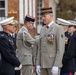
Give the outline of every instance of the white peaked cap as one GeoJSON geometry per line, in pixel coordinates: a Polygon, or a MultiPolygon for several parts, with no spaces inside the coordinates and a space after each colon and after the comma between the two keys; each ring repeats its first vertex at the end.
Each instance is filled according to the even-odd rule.
{"type": "Polygon", "coordinates": [[[68,21],[67,20],[59,18],[57,18],[57,21],[62,24],[64,25],[68,25],[72,23],[68,21]]]}
{"type": "Polygon", "coordinates": [[[4,26],[5,25],[9,24],[13,22],[14,17],[9,17],[11,18],[8,18],[4,20],[0,21],[0,25],[4,26]]]}

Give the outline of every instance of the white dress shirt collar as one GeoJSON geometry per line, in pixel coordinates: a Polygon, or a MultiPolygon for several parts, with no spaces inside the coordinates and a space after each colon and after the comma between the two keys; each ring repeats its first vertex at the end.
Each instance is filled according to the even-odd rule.
{"type": "Polygon", "coordinates": [[[53,21],[49,23],[48,26],[49,27],[55,22],[53,21]]]}

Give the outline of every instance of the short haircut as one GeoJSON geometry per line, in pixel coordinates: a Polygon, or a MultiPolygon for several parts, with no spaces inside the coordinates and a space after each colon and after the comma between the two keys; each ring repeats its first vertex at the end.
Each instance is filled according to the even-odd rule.
{"type": "Polygon", "coordinates": [[[74,25],[70,25],[68,26],[69,28],[72,27],[76,28],[76,26],[74,25]]]}

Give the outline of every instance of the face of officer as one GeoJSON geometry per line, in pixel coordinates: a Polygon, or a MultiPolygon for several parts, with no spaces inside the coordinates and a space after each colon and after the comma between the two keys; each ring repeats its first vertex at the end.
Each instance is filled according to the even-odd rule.
{"type": "Polygon", "coordinates": [[[13,25],[5,25],[4,27],[3,25],[3,30],[8,33],[14,33],[16,31],[16,27],[13,25]]]}
{"type": "Polygon", "coordinates": [[[72,26],[68,28],[68,32],[71,33],[73,33],[76,29],[76,28],[73,27],[75,26],[72,26]]]}
{"type": "Polygon", "coordinates": [[[46,25],[49,24],[52,20],[52,14],[48,13],[44,13],[43,15],[42,13],[42,19],[45,25],[46,23],[46,25]]]}
{"type": "Polygon", "coordinates": [[[32,30],[34,27],[33,23],[29,22],[27,22],[25,26],[28,30],[32,30]]]}

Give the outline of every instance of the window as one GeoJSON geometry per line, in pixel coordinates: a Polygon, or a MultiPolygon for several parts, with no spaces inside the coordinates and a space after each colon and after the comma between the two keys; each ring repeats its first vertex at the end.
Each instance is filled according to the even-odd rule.
{"type": "Polygon", "coordinates": [[[6,18],[7,16],[7,0],[0,0],[0,20],[2,20],[6,18]]]}
{"type": "Polygon", "coordinates": [[[5,2],[4,1],[0,1],[0,8],[5,8],[5,2]]]}
{"type": "Polygon", "coordinates": [[[42,8],[43,2],[42,1],[44,0],[38,0],[37,5],[37,33],[40,34],[40,31],[42,27],[42,22],[41,13],[40,9],[42,8]]]}
{"type": "Polygon", "coordinates": [[[42,22],[41,15],[40,16],[41,11],[40,10],[42,7],[42,0],[39,0],[37,5],[37,9],[38,9],[37,13],[38,17],[37,15],[38,22],[36,23],[39,25],[43,24],[40,22],[42,22]]]}
{"type": "Polygon", "coordinates": [[[35,18],[35,12],[36,8],[35,10],[36,5],[35,7],[36,0],[19,0],[20,5],[19,3],[19,11],[20,9],[19,13],[20,17],[19,20],[20,18],[20,23],[24,23],[24,20],[25,16],[29,14],[30,16],[34,16],[35,18]]]}

